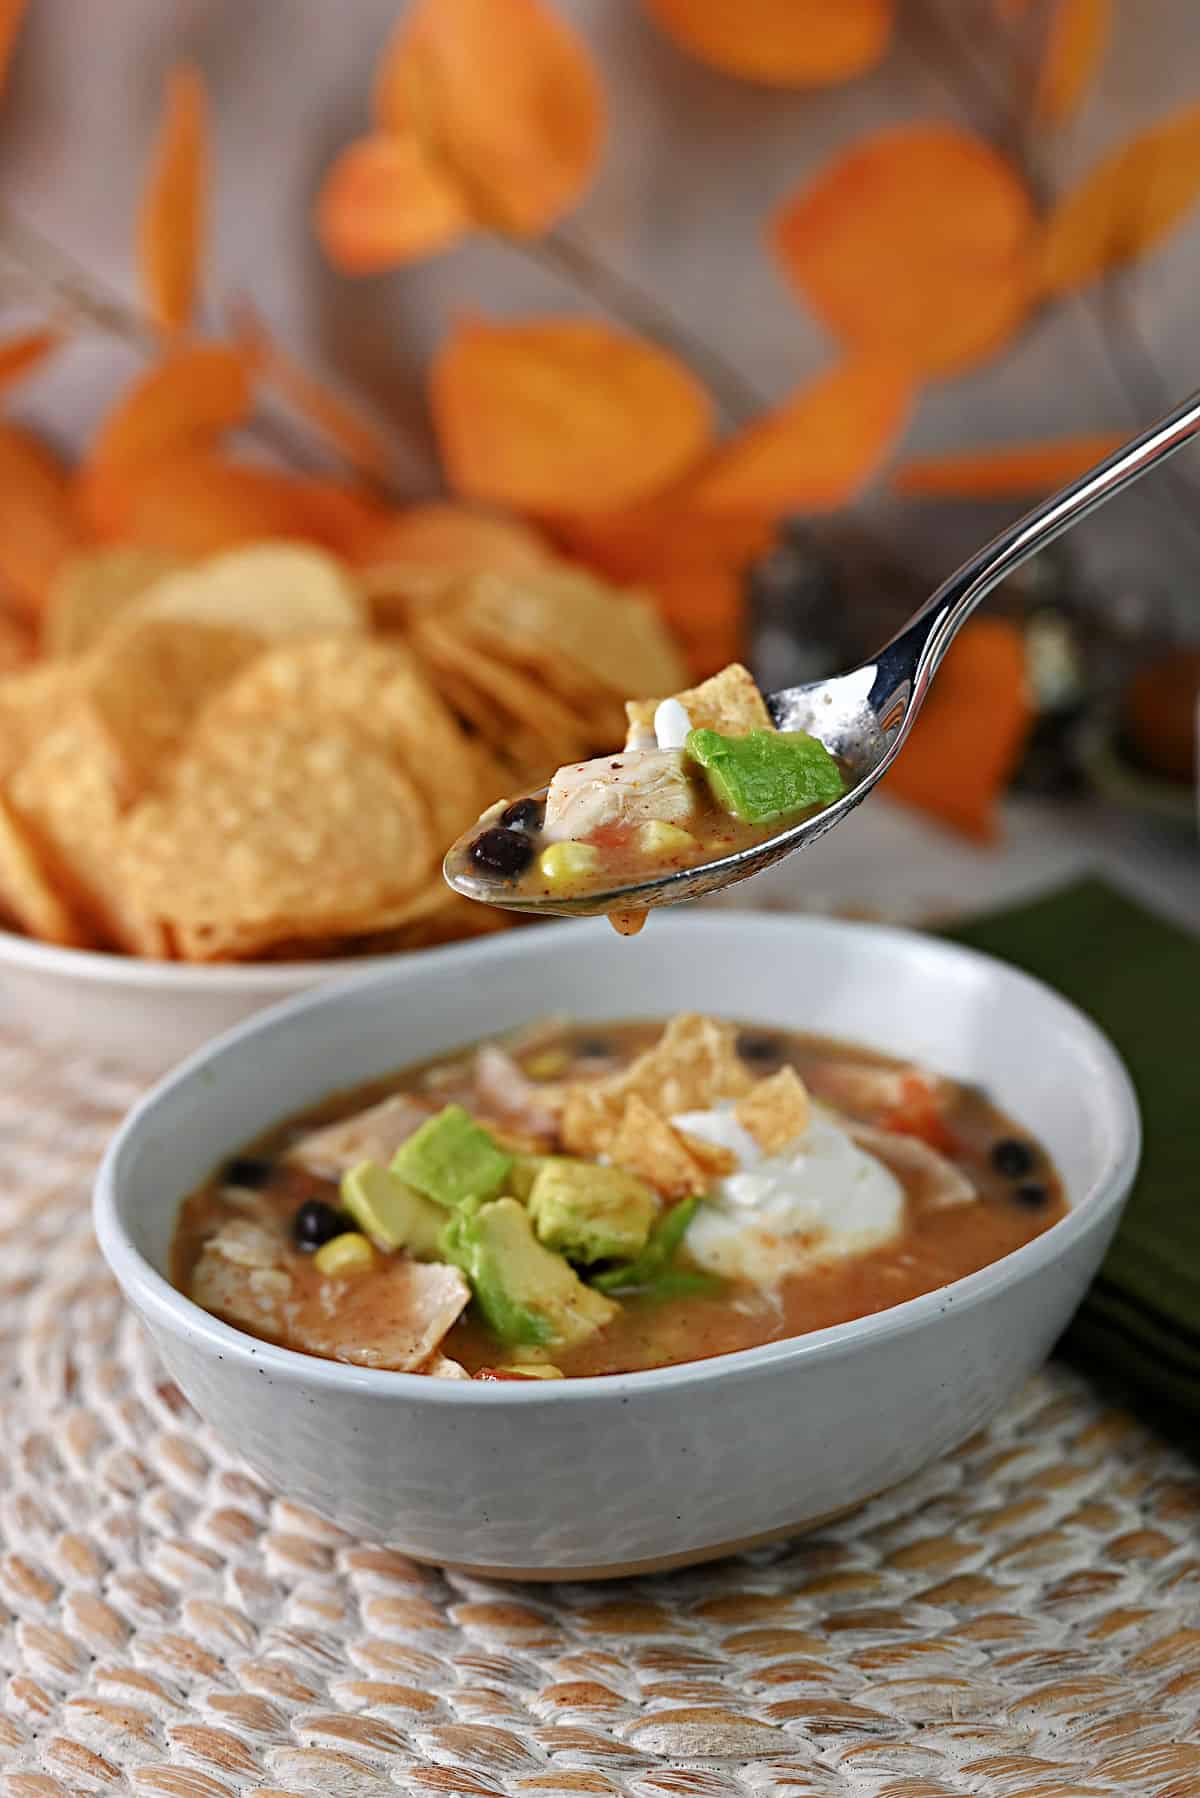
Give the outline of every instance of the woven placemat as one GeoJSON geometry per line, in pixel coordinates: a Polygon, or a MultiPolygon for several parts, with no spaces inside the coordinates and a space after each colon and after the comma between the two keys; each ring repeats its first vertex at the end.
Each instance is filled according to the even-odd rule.
{"type": "Polygon", "coordinates": [[[434,1798],[599,1794],[646,1798],[1097,1798],[1114,1792],[1168,1798],[1200,1794],[1200,1482],[1183,1459],[1068,1373],[1053,1368],[1031,1383],[994,1427],[938,1466],[821,1535],[697,1571],[606,1586],[513,1587],[433,1573],[384,1548],[355,1541],[251,1478],[199,1422],[163,1372],[108,1279],[91,1238],[86,1200],[97,1153],[135,1086],[122,1074],[35,1050],[0,1033],[0,1784],[6,1798],[113,1792],[204,1798],[313,1793],[364,1798],[400,1789],[434,1798]]]}

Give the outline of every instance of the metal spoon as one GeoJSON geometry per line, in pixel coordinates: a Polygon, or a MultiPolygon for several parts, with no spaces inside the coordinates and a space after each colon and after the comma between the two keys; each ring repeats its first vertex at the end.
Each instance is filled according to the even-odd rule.
{"type": "Polygon", "coordinates": [[[1200,432],[1199,392],[1105,460],[1013,523],[950,576],[875,658],[848,673],[766,695],[766,704],[779,730],[804,730],[819,738],[843,764],[850,788],[839,801],[758,843],[703,864],[669,871],[655,878],[572,897],[524,893],[497,876],[488,876],[470,861],[469,848],[478,827],[461,837],[446,854],[443,872],[452,889],[493,906],[532,912],[583,915],[640,909],[697,898],[755,874],[813,842],[844,819],[862,801],[898,756],[952,638],[984,597],[1038,551],[1137,480],[1200,432]]]}

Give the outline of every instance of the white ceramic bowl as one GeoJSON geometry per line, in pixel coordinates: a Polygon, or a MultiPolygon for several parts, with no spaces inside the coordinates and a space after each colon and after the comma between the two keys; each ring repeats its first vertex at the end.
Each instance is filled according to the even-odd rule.
{"type": "MultiPolygon", "coordinates": [[[[154,960],[55,946],[0,928],[0,996],[7,1016],[20,1021],[36,1039],[80,1047],[146,1074],[158,1073],[257,1010],[369,966],[361,959],[205,966],[154,960]]],[[[371,968],[391,967],[400,957],[382,956],[371,960],[371,968]]]]}
{"type": "Polygon", "coordinates": [[[102,1250],[178,1382],[199,1411],[265,1480],[344,1525],[424,1559],[515,1577],[590,1577],[685,1563],[796,1530],[892,1486],[978,1429],[1044,1358],[1076,1307],[1110,1240],[1137,1164],[1140,1124],[1131,1084],[1113,1049],[1081,1014],[1035,981],[977,954],[907,932],[831,921],[685,913],[657,917],[636,941],[621,940],[603,923],[558,925],[440,952],[292,1002],[243,1025],[184,1064],[136,1107],[111,1146],[98,1179],[95,1218],[102,1250]],[[339,1088],[557,1008],[594,1020],[672,1013],[686,1007],[821,1032],[910,1057],[985,1087],[1052,1151],[1068,1187],[1071,1214],[1018,1252],[948,1287],[861,1320],[706,1362],[622,1376],[523,1386],[463,1383],[347,1367],[269,1346],[214,1320],[163,1278],[176,1203],[228,1153],[268,1126],[339,1088]]]}

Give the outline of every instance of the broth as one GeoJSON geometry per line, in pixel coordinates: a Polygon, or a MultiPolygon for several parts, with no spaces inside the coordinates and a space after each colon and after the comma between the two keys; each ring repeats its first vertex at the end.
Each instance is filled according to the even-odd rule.
{"type": "MultiPolygon", "coordinates": [[[[1005,1256],[1048,1229],[1067,1209],[1058,1177],[1045,1153],[980,1092],[966,1085],[938,1080],[936,1111],[930,1109],[921,1075],[883,1056],[823,1038],[747,1025],[738,1028],[737,1055],[747,1070],[763,1077],[793,1067],[814,1096],[836,1106],[839,1117],[879,1126],[879,1092],[898,1086],[912,1096],[888,1114],[889,1133],[930,1143],[972,1182],[975,1199],[941,1208],[920,1201],[920,1181],[894,1169],[906,1195],[900,1234],[881,1245],[796,1272],[766,1286],[735,1277],[718,1291],[651,1299],[625,1294],[613,1319],[575,1346],[553,1350],[552,1360],[565,1376],[610,1374],[708,1358],[872,1314],[952,1282],[1005,1256]]],[[[462,1102],[479,1121],[513,1137],[512,1115],[480,1085],[472,1051],[460,1051],[346,1093],[279,1127],[223,1169],[181,1207],[173,1248],[172,1279],[188,1292],[205,1242],[234,1218],[258,1214],[289,1231],[285,1261],[294,1311],[311,1335],[333,1303],[353,1308],[353,1328],[363,1343],[363,1362],[390,1322],[381,1309],[391,1302],[376,1272],[331,1284],[290,1235],[298,1207],[308,1199],[338,1206],[337,1183],[281,1159],[313,1128],[349,1118],[395,1094],[407,1095],[430,1116],[448,1102],[462,1102]]],[[[660,1038],[661,1020],[602,1025],[548,1024],[507,1045],[521,1076],[537,1085],[601,1078],[625,1066],[660,1038]]],[[[514,1363],[513,1345],[499,1340],[472,1304],[445,1336],[440,1350],[470,1374],[514,1363]]],[[[287,1344],[289,1329],[254,1331],[287,1344]]]]}

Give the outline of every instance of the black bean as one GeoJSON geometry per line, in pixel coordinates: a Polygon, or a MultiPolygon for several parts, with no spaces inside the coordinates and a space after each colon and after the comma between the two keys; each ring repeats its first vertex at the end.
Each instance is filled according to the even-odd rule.
{"type": "Polygon", "coordinates": [[[275,1164],[269,1158],[254,1156],[239,1156],[233,1158],[226,1166],[222,1177],[225,1184],[255,1189],[265,1186],[271,1178],[275,1164]]]}
{"type": "Polygon", "coordinates": [[[1027,1209],[1039,1209],[1048,1202],[1049,1192],[1045,1186],[1037,1182],[1025,1182],[1015,1188],[1013,1196],[1018,1204],[1027,1209]]]}
{"type": "Polygon", "coordinates": [[[493,827],[481,833],[472,843],[470,853],[475,865],[491,873],[507,877],[517,876],[528,867],[534,856],[534,845],[529,836],[523,831],[493,827]]]}
{"type": "Polygon", "coordinates": [[[544,806],[542,802],[532,797],[525,797],[512,803],[500,815],[500,825],[510,829],[527,830],[541,828],[544,816],[544,806]]]}
{"type": "Polygon", "coordinates": [[[581,1058],[596,1059],[608,1059],[614,1054],[613,1045],[609,1040],[596,1037],[586,1037],[580,1039],[576,1046],[576,1052],[581,1058]]]}
{"type": "Polygon", "coordinates": [[[319,1199],[308,1199],[301,1204],[293,1215],[292,1234],[297,1247],[307,1252],[314,1251],[333,1238],[352,1227],[348,1218],[332,1206],[319,1199]]]}
{"type": "Polygon", "coordinates": [[[783,1048],[778,1039],[767,1035],[750,1032],[742,1032],[737,1036],[736,1047],[738,1055],[744,1060],[754,1064],[765,1065],[777,1064],[783,1059],[783,1048]]]}
{"type": "Polygon", "coordinates": [[[1008,1179],[1021,1179],[1031,1172],[1036,1162],[1036,1153],[1029,1144],[1017,1138],[999,1139],[992,1147],[990,1155],[991,1164],[998,1173],[1008,1179]]]}

